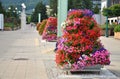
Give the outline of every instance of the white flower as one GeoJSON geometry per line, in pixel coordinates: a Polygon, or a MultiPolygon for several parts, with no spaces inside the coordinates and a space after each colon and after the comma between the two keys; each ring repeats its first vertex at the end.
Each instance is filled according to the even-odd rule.
{"type": "Polygon", "coordinates": [[[62,22],[61,25],[62,28],[64,29],[66,26],[66,22],[62,22]]]}

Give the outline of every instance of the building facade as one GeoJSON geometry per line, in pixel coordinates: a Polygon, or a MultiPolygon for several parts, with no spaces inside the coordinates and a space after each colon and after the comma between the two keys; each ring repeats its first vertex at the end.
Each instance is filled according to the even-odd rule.
{"type": "Polygon", "coordinates": [[[103,3],[105,8],[108,7],[109,7],[115,4],[120,4],[120,0],[105,0],[101,0],[101,10],[103,6],[103,3]],[[108,3],[106,2],[108,1],[108,3]]]}
{"type": "Polygon", "coordinates": [[[110,7],[112,5],[116,4],[120,4],[120,0],[108,0],[108,7],[110,7]]]}
{"type": "Polygon", "coordinates": [[[93,9],[96,5],[100,8],[98,9],[101,9],[101,0],[92,0],[93,4],[93,9]]]}
{"type": "MultiPolygon", "coordinates": [[[[111,6],[115,4],[120,4],[120,0],[101,0],[101,13],[104,7],[105,8],[106,8],[111,6]],[[108,2],[107,3],[107,1],[108,1],[108,2]]],[[[111,17],[113,18],[108,18],[109,25],[110,24],[117,22],[117,17],[111,17]]],[[[105,17],[103,15],[102,19],[104,22],[102,23],[105,23],[105,17]]]]}

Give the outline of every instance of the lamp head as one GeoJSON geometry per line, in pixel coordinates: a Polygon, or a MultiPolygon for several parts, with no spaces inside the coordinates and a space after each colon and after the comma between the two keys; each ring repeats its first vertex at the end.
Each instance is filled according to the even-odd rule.
{"type": "Polygon", "coordinates": [[[25,4],[23,3],[21,4],[22,8],[26,8],[25,4]]]}

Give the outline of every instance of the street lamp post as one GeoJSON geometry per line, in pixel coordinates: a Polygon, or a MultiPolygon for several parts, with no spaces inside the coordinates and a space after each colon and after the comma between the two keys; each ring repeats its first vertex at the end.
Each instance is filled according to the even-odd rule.
{"type": "Polygon", "coordinates": [[[41,13],[39,13],[38,16],[38,22],[41,22],[41,13]]]}
{"type": "MultiPolygon", "coordinates": [[[[108,37],[109,37],[108,32],[108,15],[106,17],[106,32],[105,36],[108,37]]],[[[107,0],[106,4],[108,8],[108,0],[107,0]]],[[[108,14],[108,10],[107,13],[108,14]]]]}
{"type": "Polygon", "coordinates": [[[24,30],[26,25],[26,13],[25,12],[26,6],[23,2],[21,5],[22,6],[21,19],[21,29],[24,30]]]}
{"type": "Polygon", "coordinates": [[[58,26],[57,31],[58,29],[57,33],[57,37],[61,37],[62,36],[62,32],[61,23],[65,21],[67,16],[68,4],[68,0],[58,0],[58,26]]]}

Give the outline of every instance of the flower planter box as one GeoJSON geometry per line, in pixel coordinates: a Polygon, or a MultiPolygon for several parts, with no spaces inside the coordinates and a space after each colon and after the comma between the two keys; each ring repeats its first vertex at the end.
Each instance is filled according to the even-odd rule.
{"type": "Polygon", "coordinates": [[[86,67],[82,70],[71,70],[71,68],[70,67],[66,68],[62,68],[62,69],[65,73],[66,75],[71,74],[75,74],[88,73],[95,73],[100,74],[101,68],[103,68],[103,65],[97,64],[99,65],[97,65],[86,67]]]}
{"type": "Polygon", "coordinates": [[[115,32],[114,34],[114,38],[119,39],[120,39],[120,32],[115,32]]]}

